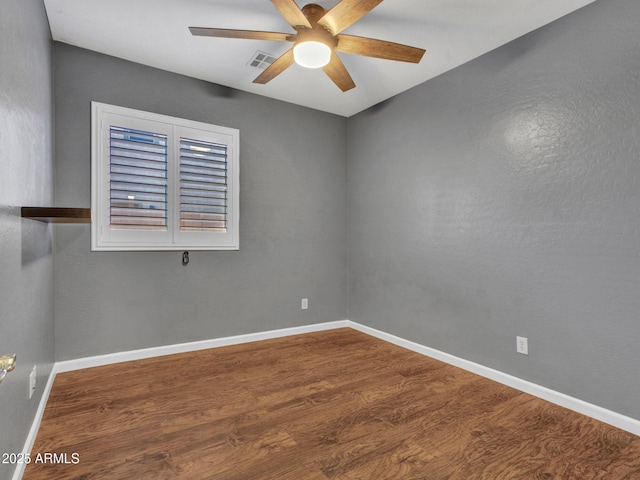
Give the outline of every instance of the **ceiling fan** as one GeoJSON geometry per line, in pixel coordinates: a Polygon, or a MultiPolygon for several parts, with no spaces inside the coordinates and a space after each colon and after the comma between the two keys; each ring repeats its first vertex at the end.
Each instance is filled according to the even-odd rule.
{"type": "Polygon", "coordinates": [[[301,8],[292,0],[271,0],[288,23],[292,26],[296,33],[288,33],[197,27],[188,27],[193,35],[203,36],[293,42],[294,46],[277,59],[256,78],[253,83],[266,84],[294,63],[309,68],[322,68],[332,81],[345,93],[356,85],[336,52],[355,54],[370,57],[414,63],[419,63],[425,53],[423,49],[371,38],[342,34],[341,32],[354,23],[384,0],[341,0],[328,11],[316,4],[309,4],[301,8]]]}

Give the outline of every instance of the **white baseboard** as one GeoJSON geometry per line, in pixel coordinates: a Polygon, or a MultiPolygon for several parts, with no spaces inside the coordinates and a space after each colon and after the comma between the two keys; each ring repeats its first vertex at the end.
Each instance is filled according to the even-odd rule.
{"type": "Polygon", "coordinates": [[[148,358],[207,349],[276,338],[339,328],[348,327],[350,323],[346,320],[301,326],[261,332],[186,343],[162,346],[90,357],[64,361],[56,362],[55,367],[56,372],[64,372],[93,367],[148,358]]]}
{"type": "Polygon", "coordinates": [[[532,395],[571,410],[598,420],[634,434],[640,436],[640,420],[635,419],[553,390],[493,369],[416,343],[349,320],[348,326],[362,332],[443,362],[463,369],[532,395]]]}
{"type": "MultiPolygon", "coordinates": [[[[30,453],[36,438],[37,434],[44,412],[49,396],[52,387],[55,379],[55,363],[54,365],[48,379],[41,397],[37,410],[22,451],[24,453],[30,453]]],[[[24,463],[17,464],[12,477],[12,480],[20,480],[26,467],[24,463]]]]}
{"type": "MultiPolygon", "coordinates": [[[[490,368],[381,331],[349,320],[344,320],[268,331],[201,341],[150,348],[57,362],[53,366],[32,425],[22,452],[28,453],[32,449],[51,389],[57,373],[141,359],[213,348],[308,333],[348,327],[451,365],[458,367],[516,389],[622,429],[640,437],[640,420],[632,418],[530,382],[490,368]]],[[[12,480],[21,480],[26,465],[17,465],[12,480]]]]}

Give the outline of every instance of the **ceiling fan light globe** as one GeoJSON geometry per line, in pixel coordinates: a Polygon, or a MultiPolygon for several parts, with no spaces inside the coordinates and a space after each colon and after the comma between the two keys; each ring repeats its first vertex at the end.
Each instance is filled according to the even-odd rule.
{"type": "Polygon", "coordinates": [[[299,65],[308,68],[320,68],[326,66],[330,61],[332,51],[330,47],[324,43],[317,41],[307,41],[296,44],[293,49],[294,61],[299,65]]]}

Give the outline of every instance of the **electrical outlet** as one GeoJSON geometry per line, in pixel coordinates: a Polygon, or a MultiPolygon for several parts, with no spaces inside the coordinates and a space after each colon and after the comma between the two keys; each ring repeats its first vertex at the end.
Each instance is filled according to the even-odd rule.
{"type": "Polygon", "coordinates": [[[35,392],[36,384],[36,366],[34,365],[32,370],[30,374],[29,375],[29,393],[28,397],[30,400],[35,392]]]}
{"type": "Polygon", "coordinates": [[[303,298],[301,301],[301,309],[304,310],[308,309],[308,300],[307,298],[303,298]]]}
{"type": "Polygon", "coordinates": [[[528,355],[528,338],[524,337],[516,336],[517,342],[517,353],[522,353],[520,354],[528,355]]]}

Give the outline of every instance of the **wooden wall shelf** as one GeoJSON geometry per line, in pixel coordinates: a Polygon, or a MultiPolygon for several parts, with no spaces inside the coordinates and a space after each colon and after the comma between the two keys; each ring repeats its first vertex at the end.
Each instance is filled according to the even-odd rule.
{"type": "Polygon", "coordinates": [[[23,218],[28,218],[48,223],[75,223],[86,224],[91,223],[91,208],[68,208],[46,207],[22,207],[21,213],[23,218]]]}

